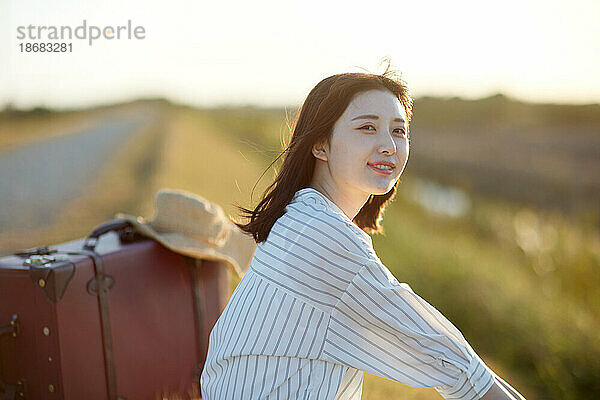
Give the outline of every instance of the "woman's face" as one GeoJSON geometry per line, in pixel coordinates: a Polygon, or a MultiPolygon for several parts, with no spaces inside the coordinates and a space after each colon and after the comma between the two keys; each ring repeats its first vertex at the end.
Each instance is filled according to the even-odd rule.
{"type": "Polygon", "coordinates": [[[314,177],[322,181],[317,183],[345,197],[367,196],[373,194],[386,194],[398,180],[406,164],[409,153],[409,143],[405,109],[397,98],[388,90],[370,90],[356,95],[340,118],[335,123],[330,140],[329,146],[323,146],[321,152],[313,150],[315,157],[327,164],[316,162],[321,171],[314,177]]]}

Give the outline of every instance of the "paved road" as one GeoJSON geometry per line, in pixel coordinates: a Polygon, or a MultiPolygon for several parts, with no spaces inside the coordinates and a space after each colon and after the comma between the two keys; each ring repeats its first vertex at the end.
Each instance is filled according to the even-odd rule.
{"type": "Polygon", "coordinates": [[[0,152],[0,231],[15,229],[39,227],[52,224],[57,211],[61,209],[66,203],[80,195],[87,184],[94,181],[102,168],[122,143],[151,119],[151,114],[139,112],[131,115],[104,115],[93,128],[71,134],[28,144],[0,152]]]}

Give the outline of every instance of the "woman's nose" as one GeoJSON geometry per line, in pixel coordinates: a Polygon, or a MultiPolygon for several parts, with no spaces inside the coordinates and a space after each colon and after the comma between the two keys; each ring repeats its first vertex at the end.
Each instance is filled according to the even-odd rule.
{"type": "Polygon", "coordinates": [[[396,144],[390,132],[386,131],[382,131],[381,139],[381,143],[379,145],[379,152],[383,154],[386,154],[391,155],[396,153],[396,144]]]}

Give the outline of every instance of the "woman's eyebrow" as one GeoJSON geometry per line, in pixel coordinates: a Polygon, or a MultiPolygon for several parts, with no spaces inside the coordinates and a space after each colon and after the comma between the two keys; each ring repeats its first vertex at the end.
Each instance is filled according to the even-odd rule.
{"type": "MultiPolygon", "coordinates": [[[[365,114],[367,115],[362,115],[352,118],[352,121],[359,119],[371,119],[378,120],[379,118],[379,116],[372,114],[365,114]]],[[[403,119],[401,118],[396,118],[395,117],[394,122],[399,122],[403,123],[407,122],[403,119]]]]}

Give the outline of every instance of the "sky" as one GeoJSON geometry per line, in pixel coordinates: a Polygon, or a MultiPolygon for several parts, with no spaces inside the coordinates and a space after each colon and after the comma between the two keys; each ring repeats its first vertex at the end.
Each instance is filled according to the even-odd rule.
{"type": "Polygon", "coordinates": [[[413,96],[457,96],[465,98],[478,98],[500,93],[525,101],[564,103],[600,103],[600,0],[508,0],[491,2],[478,0],[433,1],[429,0],[397,1],[262,0],[258,1],[150,0],[137,1],[91,0],[0,0],[0,106],[77,108],[147,97],[164,97],[176,102],[198,106],[251,104],[261,106],[299,105],[317,82],[332,74],[357,71],[382,72],[381,60],[388,57],[407,83],[413,96]],[[89,45],[89,30],[85,39],[18,38],[18,27],[39,26],[82,26],[84,19],[88,28],[93,25],[100,29],[130,24],[144,28],[143,39],[96,39],[89,45]],[[72,51],[61,53],[21,52],[20,46],[38,42],[71,43],[72,51]]]}

